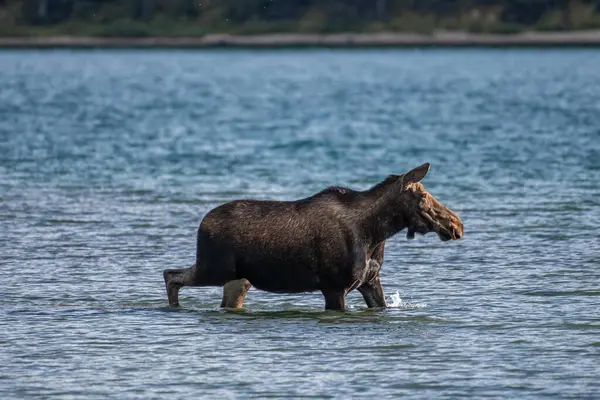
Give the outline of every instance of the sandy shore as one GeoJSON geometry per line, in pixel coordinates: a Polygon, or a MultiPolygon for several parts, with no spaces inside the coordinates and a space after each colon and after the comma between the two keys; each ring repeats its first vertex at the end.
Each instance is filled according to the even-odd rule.
{"type": "Polygon", "coordinates": [[[109,47],[113,48],[160,47],[270,47],[364,47],[387,46],[391,47],[414,46],[437,46],[441,47],[462,46],[600,46],[600,30],[557,32],[529,32],[509,35],[464,33],[460,32],[439,32],[429,35],[405,33],[379,33],[375,34],[359,33],[335,34],[274,34],[239,36],[224,34],[212,34],[201,37],[166,37],[118,38],[62,36],[46,37],[0,37],[0,48],[57,48],[66,47],[70,48],[109,47]]]}

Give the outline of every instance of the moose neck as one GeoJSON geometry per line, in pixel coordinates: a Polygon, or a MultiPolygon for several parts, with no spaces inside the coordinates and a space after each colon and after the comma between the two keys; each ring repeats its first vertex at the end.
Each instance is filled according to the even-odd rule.
{"type": "Polygon", "coordinates": [[[375,242],[386,240],[406,227],[403,206],[399,198],[399,192],[401,189],[402,176],[391,176],[370,189],[363,192],[364,196],[361,203],[361,217],[360,226],[367,236],[375,242]]]}

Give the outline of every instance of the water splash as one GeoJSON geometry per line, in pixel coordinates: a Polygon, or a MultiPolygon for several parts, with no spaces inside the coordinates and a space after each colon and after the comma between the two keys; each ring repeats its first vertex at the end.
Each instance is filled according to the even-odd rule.
{"type": "Polygon", "coordinates": [[[387,307],[392,308],[414,309],[427,307],[427,305],[422,303],[407,303],[403,301],[398,290],[393,294],[386,300],[387,307]]]}

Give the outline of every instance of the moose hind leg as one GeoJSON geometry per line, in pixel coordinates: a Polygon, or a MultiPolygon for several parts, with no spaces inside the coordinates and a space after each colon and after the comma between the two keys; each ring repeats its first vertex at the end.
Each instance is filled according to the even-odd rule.
{"type": "Polygon", "coordinates": [[[240,308],[242,307],[247,293],[251,286],[251,284],[248,280],[244,279],[237,280],[231,281],[224,285],[222,298],[221,307],[226,308],[240,308]]]}
{"type": "Polygon", "coordinates": [[[163,271],[163,276],[169,303],[170,306],[175,307],[179,306],[179,290],[184,286],[196,286],[194,280],[194,270],[196,266],[195,263],[192,267],[180,269],[167,269],[163,271]]]}

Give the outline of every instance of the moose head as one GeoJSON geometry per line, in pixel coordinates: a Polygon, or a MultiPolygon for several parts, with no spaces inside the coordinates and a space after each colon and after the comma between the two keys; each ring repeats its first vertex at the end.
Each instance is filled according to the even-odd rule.
{"type": "Polygon", "coordinates": [[[423,234],[430,232],[435,232],[442,241],[455,240],[461,239],[463,235],[463,224],[460,218],[452,211],[443,205],[423,187],[420,181],[425,177],[428,172],[430,167],[430,163],[426,163],[402,175],[398,176],[401,188],[400,199],[403,205],[404,213],[404,223],[408,229],[407,238],[412,239],[416,233],[423,234]]]}

